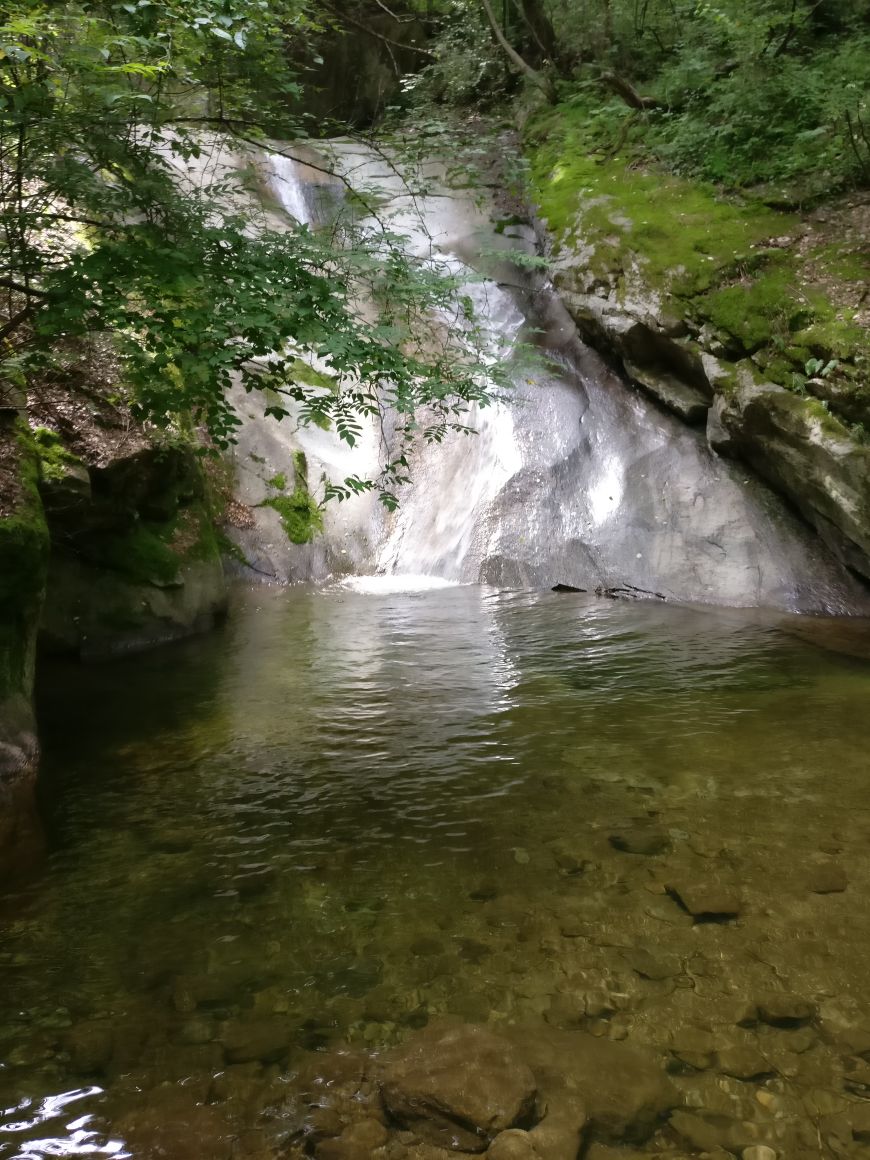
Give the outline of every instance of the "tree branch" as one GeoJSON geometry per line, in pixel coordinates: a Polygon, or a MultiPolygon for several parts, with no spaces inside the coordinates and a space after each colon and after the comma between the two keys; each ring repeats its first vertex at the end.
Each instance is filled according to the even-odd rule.
{"type": "Polygon", "coordinates": [[[549,79],[537,70],[531,67],[508,41],[496,17],[490,0],[480,0],[483,6],[496,39],[517,71],[524,75],[543,91],[549,102],[554,101],[555,97],[553,87],[549,79]]]}
{"type": "Polygon", "coordinates": [[[0,341],[4,340],[29,318],[33,311],[33,305],[29,304],[11,317],[0,329],[0,341]]]}
{"type": "Polygon", "coordinates": [[[49,296],[47,291],[40,290],[18,282],[7,277],[0,277],[0,287],[31,297],[41,298],[45,298],[49,296]]]}
{"type": "Polygon", "coordinates": [[[411,44],[402,43],[375,31],[363,22],[358,20],[346,13],[341,11],[328,0],[323,0],[325,6],[339,22],[345,22],[361,30],[389,46],[404,50],[411,51],[430,58],[434,58],[434,53],[430,50],[411,44]]]}
{"type": "Polygon", "coordinates": [[[604,72],[601,77],[602,81],[616,92],[631,108],[641,110],[664,108],[663,102],[656,98],[640,94],[628,81],[612,72],[604,72]]]}

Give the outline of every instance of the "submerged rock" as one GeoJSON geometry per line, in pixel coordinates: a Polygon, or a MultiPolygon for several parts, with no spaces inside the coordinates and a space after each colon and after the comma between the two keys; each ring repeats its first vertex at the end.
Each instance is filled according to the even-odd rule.
{"type": "MultiPolygon", "coordinates": [[[[536,1141],[549,1133],[550,1140],[567,1139],[570,1124],[579,1135],[585,1121],[599,1138],[632,1141],[645,1139],[661,1119],[679,1102],[677,1093],[656,1057],[640,1049],[596,1037],[582,1031],[566,1031],[537,1026],[510,1029],[510,1037],[533,1072],[539,1091],[539,1104],[547,1112],[531,1134],[536,1141]]],[[[553,1149],[551,1153],[555,1158],[559,1150],[553,1149]]]]}
{"type": "Polygon", "coordinates": [[[259,1018],[255,1019],[230,1021],[224,1026],[221,1038],[228,1063],[244,1063],[250,1061],[274,1062],[285,1056],[293,1040],[296,1028],[291,1020],[279,1018],[259,1018]]]}
{"type": "Polygon", "coordinates": [[[538,1160],[539,1155],[536,1150],[533,1135],[526,1131],[519,1129],[508,1129],[498,1135],[489,1147],[486,1154],[488,1160],[538,1160]]]}
{"type": "Polygon", "coordinates": [[[782,993],[771,993],[758,1001],[757,1007],[759,1020],[773,1026],[786,1028],[800,1026],[809,1022],[816,1016],[818,1008],[815,1003],[800,997],[782,993]]]}
{"type": "Polygon", "coordinates": [[[533,1110],[536,1091],[535,1078],[515,1045],[481,1026],[441,1023],[430,1025],[384,1058],[381,1073],[381,1092],[388,1111],[399,1121],[433,1144],[461,1151],[484,1151],[495,1134],[529,1118],[533,1110]]]}
{"type": "Polygon", "coordinates": [[[808,879],[809,890],[813,893],[822,895],[844,892],[848,885],[848,879],[845,869],[837,863],[830,862],[821,864],[810,869],[808,879]]]}
{"type": "Polygon", "coordinates": [[[111,1023],[107,1020],[88,1020],[77,1025],[69,1031],[66,1041],[66,1047],[70,1054],[72,1066],[79,1073],[89,1075],[102,1072],[110,1062],[113,1050],[113,1033],[111,1023]]]}
{"type": "Polygon", "coordinates": [[[621,830],[610,835],[609,841],[614,848],[622,852],[648,856],[654,856],[662,853],[668,849],[670,842],[667,834],[652,827],[638,825],[621,830]]]}
{"type": "Polygon", "coordinates": [[[718,881],[698,882],[678,880],[667,884],[668,891],[696,921],[724,921],[736,918],[741,912],[743,903],[739,892],[734,885],[718,881]]]}

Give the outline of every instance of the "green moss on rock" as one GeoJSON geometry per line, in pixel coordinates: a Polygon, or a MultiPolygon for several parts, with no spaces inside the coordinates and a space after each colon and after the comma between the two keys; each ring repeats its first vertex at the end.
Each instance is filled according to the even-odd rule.
{"type": "Polygon", "coordinates": [[[59,434],[48,427],[37,427],[29,434],[39,459],[40,473],[42,479],[52,482],[61,481],[65,476],[68,468],[73,465],[81,465],[83,461],[65,447],[59,434]]]}
{"type": "Polygon", "coordinates": [[[83,554],[88,562],[121,574],[134,583],[154,584],[165,586],[179,582],[180,558],[167,542],[164,529],[142,523],[135,526],[123,534],[111,534],[92,538],[83,554]]]}
{"type": "Polygon", "coordinates": [[[539,113],[526,125],[525,145],[530,164],[530,193],[553,235],[561,268],[556,280],[570,289],[601,294],[601,282],[630,309],[653,313],[666,320],[685,320],[693,333],[708,327],[731,359],[753,354],[771,381],[802,393],[809,376],[805,366],[810,359],[839,360],[835,382],[825,396],[832,410],[851,423],[870,417],[870,336],[849,307],[842,305],[832,287],[866,283],[866,259],[853,241],[832,244],[824,234],[815,241],[796,217],[744,197],[726,196],[713,185],[686,180],[632,161],[630,139],[622,155],[612,155],[617,125],[583,96],[539,113]]]}
{"type": "Polygon", "coordinates": [[[592,253],[589,260],[594,271],[606,275],[625,270],[629,255],[639,263],[644,281],[652,288],[682,296],[692,296],[716,284],[724,272],[753,259],[752,249],[767,238],[788,228],[788,221],[782,214],[722,196],[713,186],[686,181],[669,174],[630,168],[625,157],[601,157],[602,144],[591,108],[571,102],[540,115],[531,121],[527,137],[533,197],[555,240],[569,244],[579,236],[592,253]]]}
{"type": "Polygon", "coordinates": [[[306,487],[298,486],[290,496],[277,496],[264,501],[263,506],[270,507],[280,514],[282,526],[289,540],[296,544],[304,544],[312,541],[323,528],[323,512],[306,487]]]}
{"type": "Polygon", "coordinates": [[[736,338],[744,350],[750,353],[775,341],[784,341],[815,318],[818,305],[808,296],[795,292],[793,272],[788,262],[781,260],[756,275],[706,294],[698,305],[699,312],[718,329],[736,338]]]}

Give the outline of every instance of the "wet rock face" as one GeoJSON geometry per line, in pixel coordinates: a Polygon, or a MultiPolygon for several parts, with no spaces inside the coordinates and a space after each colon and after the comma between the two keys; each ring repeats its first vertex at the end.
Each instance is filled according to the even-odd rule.
{"type": "Polygon", "coordinates": [[[527,1120],[533,1111],[536,1091],[536,1080],[517,1047],[482,1027],[434,1025],[417,1034],[384,1060],[381,1084],[384,1102],[390,1114],[429,1142],[456,1150],[477,1152],[485,1150],[492,1136],[527,1120]]]}
{"type": "Polygon", "coordinates": [[[724,362],[702,333],[688,340],[682,335],[674,336],[656,294],[641,295],[629,306],[592,294],[573,291],[573,271],[557,280],[564,302],[583,337],[598,349],[616,357],[630,381],[689,426],[706,426],[708,444],[719,454],[744,461],[795,507],[845,565],[865,578],[870,578],[870,492],[867,485],[870,451],[816,398],[802,397],[774,383],[764,381],[750,361],[724,362]]]}
{"type": "Polygon", "coordinates": [[[817,400],[803,399],[777,385],[756,381],[756,377],[742,367],[735,386],[717,407],[717,421],[729,436],[729,447],[744,458],[775,487],[789,497],[822,538],[851,569],[870,580],[870,491],[869,486],[870,448],[852,441],[845,427],[826,413],[817,400]]]}

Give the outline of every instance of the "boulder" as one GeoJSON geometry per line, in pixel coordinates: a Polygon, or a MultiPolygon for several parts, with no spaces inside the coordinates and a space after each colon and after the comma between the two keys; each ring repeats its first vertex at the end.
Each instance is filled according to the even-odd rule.
{"type": "Polygon", "coordinates": [[[586,1123],[599,1139],[640,1141],[646,1138],[658,1123],[678,1102],[678,1097],[660,1062],[654,1055],[621,1043],[595,1037],[583,1031],[567,1031],[537,1026],[510,1029],[510,1036],[534,1074],[539,1093],[539,1110],[544,1112],[542,1120],[530,1133],[540,1154],[557,1158],[568,1155],[567,1139],[572,1132],[578,1139],[586,1123]],[[540,1148],[537,1141],[548,1136],[553,1144],[559,1138],[565,1145],[561,1151],[540,1148]]]}
{"type": "Polygon", "coordinates": [[[528,1120],[534,1110],[536,1081],[520,1050],[514,1044],[482,1027],[441,1022],[429,1025],[382,1059],[380,1079],[383,1101],[393,1117],[428,1142],[455,1150],[484,1151],[497,1133],[528,1120]]]}
{"type": "Polygon", "coordinates": [[[499,1134],[490,1145],[486,1154],[487,1160],[538,1160],[538,1154],[535,1148],[533,1137],[530,1133],[520,1129],[509,1129],[499,1134]]]}
{"type": "Polygon", "coordinates": [[[697,921],[724,921],[736,918],[742,910],[742,901],[739,891],[732,883],[713,880],[704,881],[678,880],[667,884],[667,891],[697,921]]]}
{"type": "Polygon", "coordinates": [[[739,364],[734,387],[717,402],[716,417],[725,434],[730,453],[736,453],[797,507],[844,563],[864,577],[870,577],[870,446],[856,442],[841,423],[831,416],[819,400],[798,395],[775,384],[761,381],[749,365],[739,364]]]}
{"type": "Polygon", "coordinates": [[[230,1021],[224,1025],[221,1037],[227,1062],[233,1064],[252,1061],[273,1062],[282,1059],[286,1054],[294,1038],[295,1026],[290,1020],[275,1017],[230,1021]]]}

